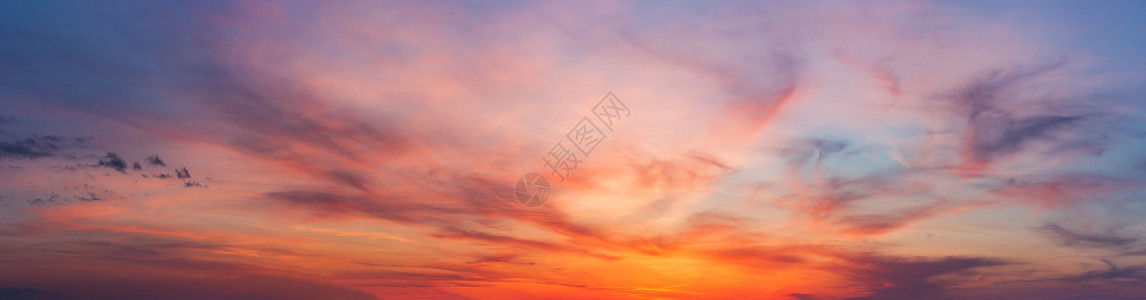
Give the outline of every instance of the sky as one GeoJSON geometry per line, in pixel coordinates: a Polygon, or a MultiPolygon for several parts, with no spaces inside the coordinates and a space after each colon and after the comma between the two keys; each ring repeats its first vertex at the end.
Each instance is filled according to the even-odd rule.
{"type": "Polygon", "coordinates": [[[1146,76],[1146,3],[1138,1],[538,1],[4,1],[0,3],[0,299],[1141,299],[1146,293],[1146,76]]]}

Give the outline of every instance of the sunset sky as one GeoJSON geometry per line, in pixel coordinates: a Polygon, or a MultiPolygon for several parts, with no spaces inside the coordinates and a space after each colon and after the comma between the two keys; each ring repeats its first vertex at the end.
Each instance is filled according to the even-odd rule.
{"type": "Polygon", "coordinates": [[[0,1],[0,299],[1146,299],[1146,280],[1146,1],[1119,1],[303,1],[0,1]],[[551,186],[545,202],[532,208],[519,202],[515,183],[528,173],[540,173],[551,186]],[[603,133],[587,156],[572,140],[583,121],[603,133]],[[546,165],[559,145],[576,154],[575,168],[554,171],[546,165]],[[627,108],[607,125],[595,109],[614,100],[627,108]]]}

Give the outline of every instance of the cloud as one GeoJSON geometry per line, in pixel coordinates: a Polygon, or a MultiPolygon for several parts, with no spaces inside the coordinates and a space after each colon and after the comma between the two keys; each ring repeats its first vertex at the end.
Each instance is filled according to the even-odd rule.
{"type": "Polygon", "coordinates": [[[886,214],[857,214],[842,216],[834,223],[844,226],[843,232],[849,234],[864,236],[865,235],[879,235],[884,234],[908,225],[908,224],[926,219],[957,208],[960,204],[955,202],[940,200],[934,202],[897,212],[890,212],[886,214]]]}
{"type": "Polygon", "coordinates": [[[909,177],[929,173],[925,171],[900,170],[893,170],[873,173],[851,178],[836,176],[825,178],[816,177],[809,183],[797,183],[796,193],[782,196],[777,200],[794,208],[809,221],[816,225],[825,224],[838,227],[838,232],[850,235],[881,235],[900,228],[908,224],[946,213],[969,204],[965,202],[930,198],[921,198],[927,195],[927,182],[910,181],[909,177]],[[891,206],[882,206],[868,205],[879,199],[912,199],[915,206],[904,203],[891,206]]]}
{"type": "MultiPolygon", "coordinates": [[[[796,53],[802,45],[800,41],[786,38],[783,32],[755,32],[739,31],[723,32],[719,28],[703,27],[682,28],[668,25],[665,29],[643,29],[637,25],[631,28],[621,29],[620,38],[646,59],[650,58],[698,76],[701,81],[715,83],[719,88],[721,114],[725,119],[711,129],[712,133],[736,141],[742,141],[749,138],[770,123],[786,105],[795,99],[806,69],[804,55],[796,53]],[[703,51],[692,48],[686,42],[700,44],[727,46],[703,51]],[[689,36],[688,40],[657,38],[666,36],[689,36]]],[[[681,18],[697,18],[696,16],[680,15],[666,12],[656,21],[673,23],[681,18]]],[[[749,18],[752,11],[732,11],[727,13],[736,18],[749,18]]],[[[807,24],[800,24],[795,26],[815,27],[807,24]]]]}
{"type": "Polygon", "coordinates": [[[177,178],[182,179],[187,179],[191,178],[191,176],[188,170],[185,167],[181,169],[175,169],[175,173],[177,178]]]}
{"type": "Polygon", "coordinates": [[[219,254],[237,251],[256,251],[264,255],[284,255],[303,258],[307,253],[237,244],[218,238],[191,238],[172,232],[135,233],[130,227],[121,232],[108,227],[98,230],[70,231],[69,227],[83,225],[73,224],[57,224],[40,233],[69,237],[61,240],[37,241],[21,241],[4,251],[12,256],[4,259],[2,263],[13,268],[0,272],[0,280],[21,286],[33,286],[37,289],[53,291],[46,299],[144,299],[153,298],[190,299],[310,299],[324,295],[344,299],[375,299],[376,297],[357,289],[331,284],[325,279],[264,267],[249,255],[244,260],[239,257],[219,254]],[[60,276],[44,266],[52,262],[63,263],[76,268],[68,272],[70,276],[60,276]],[[118,271],[109,273],[92,266],[115,264],[118,271]]]}
{"type": "Polygon", "coordinates": [[[741,265],[756,267],[762,269],[792,267],[803,265],[809,261],[820,250],[815,247],[797,247],[782,246],[778,247],[728,247],[710,252],[709,254],[719,258],[722,261],[735,263],[741,265]]]}
{"type": "MultiPolygon", "coordinates": [[[[57,156],[66,149],[81,148],[85,147],[92,138],[66,137],[51,135],[46,136],[32,135],[28,136],[18,137],[6,140],[0,140],[0,160],[9,159],[34,159],[57,156]]],[[[2,131],[0,136],[5,135],[2,131]]]]}
{"type": "Polygon", "coordinates": [[[1000,178],[984,184],[985,188],[1001,200],[1034,205],[1041,207],[1066,207],[1083,203],[1088,203],[1109,201],[1110,197],[1132,190],[1140,189],[1143,183],[1135,178],[1125,178],[1095,174],[1062,173],[1045,176],[1030,176],[1006,178],[1000,178]]]}
{"type": "Polygon", "coordinates": [[[166,166],[166,163],[160,158],[158,154],[153,154],[146,157],[145,162],[150,166],[166,166]]]}
{"type": "Polygon", "coordinates": [[[902,257],[875,255],[860,255],[847,258],[847,265],[843,270],[856,282],[866,284],[867,295],[848,299],[938,299],[948,299],[952,298],[944,293],[946,289],[955,285],[961,281],[960,277],[967,277],[974,269],[1005,265],[1009,263],[1000,259],[977,257],[944,257],[940,258],[902,257]],[[940,280],[941,275],[946,279],[940,280]]]}
{"type": "Polygon", "coordinates": [[[797,300],[813,300],[820,299],[811,294],[795,293],[791,293],[787,295],[792,299],[797,300]]]}
{"type": "Polygon", "coordinates": [[[82,281],[71,281],[61,280],[40,285],[56,287],[67,291],[54,293],[42,298],[27,298],[31,299],[76,300],[84,299],[101,300],[126,299],[205,299],[312,299],[316,297],[332,297],[340,299],[379,299],[375,296],[358,290],[349,289],[323,282],[282,276],[254,275],[242,275],[225,277],[201,278],[178,276],[162,276],[154,275],[148,277],[127,275],[102,276],[82,281]]]}
{"type": "Polygon", "coordinates": [[[955,113],[965,120],[966,127],[964,134],[964,171],[981,170],[999,158],[1011,156],[1030,147],[1037,141],[1060,144],[1065,144],[1077,138],[1066,133],[1092,132],[1112,127],[1102,123],[1097,112],[1103,108],[1094,106],[1061,104],[1058,97],[1086,97],[1082,96],[1048,94],[1040,88],[1053,78],[1053,72],[1060,70],[1066,63],[1065,59],[1054,62],[1038,65],[1020,65],[1010,68],[995,69],[984,73],[943,96],[955,104],[955,113]]]}
{"type": "Polygon", "coordinates": [[[1113,248],[1122,247],[1134,244],[1139,240],[1137,238],[1123,237],[1112,234],[1087,234],[1070,231],[1056,224],[1045,224],[1038,229],[1049,233],[1061,243],[1066,246],[1086,247],[1107,248],[1113,248]]]}
{"type": "Polygon", "coordinates": [[[668,4],[598,3],[574,7],[567,4],[351,3],[249,3],[169,2],[145,5],[45,6],[12,3],[0,11],[0,81],[0,103],[52,126],[97,134],[115,150],[80,164],[39,169],[89,142],[33,135],[0,136],[0,158],[21,166],[0,174],[4,199],[30,200],[34,207],[0,210],[6,250],[28,246],[4,264],[19,264],[29,256],[48,266],[72,266],[87,273],[17,266],[6,270],[45,272],[16,286],[112,298],[162,298],[164,291],[188,298],[372,298],[364,291],[401,297],[603,298],[658,294],[668,297],[829,299],[861,289],[860,299],[953,298],[962,287],[996,289],[969,276],[989,267],[1029,264],[1038,281],[1085,284],[1140,278],[1138,267],[1112,268],[1058,279],[1069,264],[1010,246],[1031,241],[990,235],[1029,231],[1027,220],[1077,255],[1080,248],[1106,248],[1136,255],[1138,240],[1121,232],[1090,232],[1018,212],[1033,207],[1055,213],[1084,206],[1133,205],[1118,198],[1141,188],[1141,182],[1121,173],[1134,164],[1118,161],[1139,142],[1101,136],[1120,126],[1106,119],[1115,108],[1091,102],[1085,85],[1103,78],[1068,73],[1086,58],[1036,65],[1016,65],[1043,46],[1010,26],[933,3],[863,4],[831,7],[817,3],[668,4]],[[525,208],[512,199],[512,181],[533,166],[570,119],[612,89],[635,111],[566,183],[554,186],[555,198],[539,208],[525,208]],[[986,258],[978,248],[946,247],[957,242],[1011,250],[998,257],[1031,257],[1029,261],[986,258]],[[952,240],[921,238],[907,228],[949,233],[952,240]],[[770,280],[766,297],[742,279],[770,280]],[[93,166],[141,176],[88,174],[93,166]],[[1096,149],[1083,158],[1063,149],[1096,149]],[[959,215],[989,205],[998,210],[959,215]],[[171,165],[176,172],[143,171],[171,165]],[[946,215],[922,229],[911,226],[946,215]]]}
{"type": "Polygon", "coordinates": [[[513,261],[519,257],[519,255],[513,254],[503,254],[501,255],[494,255],[484,256],[476,260],[471,261],[466,263],[471,264],[497,263],[508,263],[513,261]]]}
{"type": "Polygon", "coordinates": [[[814,138],[810,138],[794,142],[794,143],[781,151],[786,158],[790,167],[795,168],[801,167],[805,165],[809,162],[814,162],[814,166],[817,170],[824,159],[834,154],[841,152],[849,147],[850,142],[845,140],[814,138]]]}
{"type": "Polygon", "coordinates": [[[567,236],[585,243],[616,247],[624,247],[608,239],[599,228],[568,222],[564,216],[555,212],[524,211],[511,199],[462,196],[465,202],[435,203],[431,200],[420,203],[402,200],[407,196],[395,195],[380,197],[342,195],[319,191],[299,191],[268,192],[267,199],[278,201],[288,207],[304,208],[316,216],[332,220],[343,220],[349,216],[376,218],[406,224],[432,227],[437,229],[431,236],[444,239],[467,239],[516,246],[526,246],[555,252],[584,254],[609,259],[614,257],[591,253],[586,248],[563,243],[548,243],[486,233],[469,228],[466,221],[476,221],[487,224],[494,224],[511,220],[530,223],[558,234],[567,236]]]}
{"type": "Polygon", "coordinates": [[[1100,260],[1109,267],[1109,270],[1101,271],[1090,271],[1072,278],[1068,278],[1070,282],[1101,281],[1125,279],[1137,281],[1146,281],[1146,266],[1118,267],[1109,260],[1105,259],[1100,260]]]}
{"type": "Polygon", "coordinates": [[[111,168],[122,173],[126,174],[126,170],[127,166],[126,162],[115,153],[108,152],[105,157],[100,159],[97,166],[111,168]]]}
{"type": "Polygon", "coordinates": [[[581,254],[609,260],[618,258],[611,256],[593,253],[584,249],[577,247],[517,238],[455,228],[445,228],[442,233],[433,235],[438,238],[449,239],[465,239],[489,242],[501,245],[521,246],[556,252],[561,252],[581,254]]]}

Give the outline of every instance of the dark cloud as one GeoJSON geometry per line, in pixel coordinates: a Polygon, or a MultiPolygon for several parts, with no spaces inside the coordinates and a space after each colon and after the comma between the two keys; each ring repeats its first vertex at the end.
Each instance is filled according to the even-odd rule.
{"type": "Polygon", "coordinates": [[[327,178],[336,183],[340,183],[362,191],[368,191],[367,186],[369,182],[366,177],[349,171],[339,170],[330,170],[325,172],[327,178]]]}
{"type": "Polygon", "coordinates": [[[1119,248],[1135,244],[1138,240],[1137,238],[1123,237],[1109,233],[1105,234],[1085,234],[1069,230],[1055,224],[1045,224],[1039,228],[1040,231],[1048,233],[1062,244],[1068,246],[1103,248],[1119,248]]]}
{"type": "Polygon", "coordinates": [[[417,181],[411,183],[420,186],[434,187],[429,194],[354,195],[312,190],[298,190],[267,193],[265,197],[289,208],[301,208],[315,216],[337,221],[355,217],[377,218],[394,222],[434,227],[440,232],[435,236],[445,239],[464,239],[496,244],[534,247],[539,249],[570,253],[586,254],[606,259],[614,257],[587,252],[594,247],[602,247],[610,249],[632,249],[631,243],[616,240],[609,235],[610,231],[594,226],[572,222],[562,213],[548,209],[526,209],[503,191],[512,191],[507,184],[476,178],[455,178],[443,181],[417,181]],[[583,241],[578,245],[522,240],[489,232],[507,226],[509,220],[530,223],[574,240],[583,241]]]}
{"type": "Polygon", "coordinates": [[[125,197],[111,190],[85,183],[76,185],[65,185],[57,187],[51,192],[24,192],[18,197],[7,196],[7,198],[24,200],[28,205],[35,206],[50,206],[71,204],[100,201],[111,199],[125,199],[125,197]]]}
{"type": "Polygon", "coordinates": [[[1105,259],[1100,260],[1110,268],[1108,270],[1098,271],[1092,271],[1073,277],[1067,279],[1071,282],[1099,281],[1118,280],[1132,280],[1142,282],[1146,282],[1146,266],[1142,266],[1124,267],[1120,268],[1109,260],[1105,259]]]}
{"type": "MultiPolygon", "coordinates": [[[[265,197],[290,207],[304,208],[318,216],[325,216],[342,219],[348,216],[359,216],[383,219],[395,222],[436,226],[440,229],[457,234],[469,229],[462,229],[465,220],[482,220],[483,223],[494,222],[499,219],[514,219],[534,223],[563,234],[578,236],[595,236],[599,234],[598,230],[570,223],[563,216],[550,211],[525,210],[512,199],[484,195],[489,187],[469,186],[465,183],[456,183],[452,185],[442,183],[437,185],[433,194],[423,195],[348,195],[322,191],[304,190],[284,191],[267,193],[265,197]],[[422,201],[407,201],[420,198],[422,201]]],[[[498,186],[499,190],[507,187],[498,186]]]]}
{"type": "Polygon", "coordinates": [[[133,162],[132,167],[133,170],[137,171],[142,170],[142,167],[140,163],[138,162],[133,162]]]}
{"type": "Polygon", "coordinates": [[[166,166],[165,162],[160,158],[158,154],[153,154],[148,156],[145,160],[146,163],[150,166],[166,166]]]}
{"type": "Polygon", "coordinates": [[[1018,87],[1020,84],[1059,68],[1064,65],[1066,61],[1059,61],[1054,63],[1037,66],[1020,66],[1008,70],[998,69],[987,72],[951,93],[950,97],[962,104],[972,119],[983,113],[996,109],[996,105],[1009,99],[1002,99],[1003,96],[1014,96],[1004,94],[1018,87]]]}
{"type": "Polygon", "coordinates": [[[392,127],[381,117],[367,118],[332,104],[319,95],[292,80],[266,71],[215,61],[207,67],[197,69],[185,82],[189,93],[195,96],[207,110],[203,113],[232,129],[220,142],[254,157],[291,165],[311,175],[362,190],[371,183],[369,177],[332,166],[331,162],[361,163],[364,157],[377,157],[381,154],[396,158],[407,151],[410,140],[406,134],[411,130],[392,127]]]}
{"type": "Polygon", "coordinates": [[[1029,270],[1022,275],[1034,278],[1027,280],[994,282],[995,289],[983,289],[965,290],[976,299],[1017,299],[1021,298],[1042,299],[1127,299],[1146,299],[1141,297],[1128,297],[1115,295],[1146,295],[1146,265],[1136,265],[1127,267],[1119,266],[1109,259],[1102,258],[1098,259],[1105,267],[1099,270],[1089,271],[1068,275],[1044,276],[1032,276],[1029,270]]]}
{"type": "Polygon", "coordinates": [[[1080,116],[1038,116],[1023,118],[1016,118],[1002,114],[985,113],[982,117],[976,119],[974,138],[974,157],[981,160],[989,160],[1000,155],[1015,153],[1027,141],[1038,138],[1046,137],[1057,130],[1069,128],[1084,118],[1080,116]]]}
{"type": "Polygon", "coordinates": [[[36,158],[50,156],[59,149],[55,145],[49,144],[39,144],[36,139],[30,138],[19,140],[20,141],[12,141],[0,142],[0,157],[27,158],[36,158]]]}
{"type": "Polygon", "coordinates": [[[73,198],[79,201],[84,202],[98,201],[105,200],[98,195],[94,193],[88,193],[88,195],[86,196],[73,196],[73,198]]]}
{"type": "Polygon", "coordinates": [[[1082,125],[1093,118],[1093,114],[1077,112],[1053,112],[1046,101],[1030,103],[1029,95],[1023,93],[1028,84],[1063,66],[1065,61],[1061,60],[1050,64],[1034,66],[1021,66],[1005,70],[993,70],[971,81],[947,96],[957,102],[958,111],[968,124],[968,157],[976,162],[983,163],[990,162],[999,157],[1016,153],[1033,140],[1054,140],[1056,133],[1088,128],[1082,125]],[[1020,99],[1029,101],[1020,104],[1020,99]]]}
{"type": "Polygon", "coordinates": [[[35,199],[29,199],[28,202],[29,205],[38,206],[42,206],[59,204],[65,202],[66,198],[58,194],[53,193],[46,196],[34,198],[35,199]]]}
{"type": "Polygon", "coordinates": [[[811,294],[795,293],[791,293],[787,295],[787,296],[792,299],[797,300],[815,300],[819,299],[819,298],[811,294]]]}
{"type": "MultiPolygon", "coordinates": [[[[0,280],[8,285],[33,287],[55,292],[49,299],[312,299],[322,298],[343,299],[376,299],[372,295],[356,289],[333,285],[315,277],[298,278],[274,276],[279,271],[218,256],[217,253],[239,250],[304,258],[308,258],[310,254],[275,248],[240,246],[217,240],[198,238],[182,238],[173,236],[96,230],[87,230],[80,232],[39,232],[65,237],[58,240],[39,241],[35,240],[21,241],[5,249],[4,268],[0,268],[0,280]],[[75,267],[65,276],[41,268],[47,262],[75,267]],[[110,272],[98,266],[116,265],[116,272],[110,272]]],[[[37,228],[43,228],[44,224],[36,222],[37,228]]]]}
{"type": "Polygon", "coordinates": [[[65,254],[80,254],[92,258],[114,260],[125,262],[169,264],[185,267],[198,267],[210,265],[206,264],[200,265],[196,263],[183,265],[180,261],[184,258],[175,258],[182,251],[223,249],[225,245],[206,242],[189,241],[166,238],[113,233],[105,233],[103,235],[124,236],[125,240],[121,241],[114,240],[103,237],[74,241],[58,241],[38,243],[28,246],[28,250],[65,254]]]}
{"type": "Polygon", "coordinates": [[[338,216],[357,215],[373,217],[403,223],[411,223],[435,221],[454,215],[462,215],[467,211],[462,207],[455,208],[441,207],[413,202],[407,203],[363,196],[344,195],[319,191],[296,190],[267,193],[265,196],[269,199],[281,202],[289,206],[299,207],[307,209],[318,215],[329,216],[338,216]]]}
{"type": "Polygon", "coordinates": [[[978,268],[1004,265],[1009,263],[998,259],[977,257],[910,258],[874,255],[861,255],[847,258],[849,265],[842,271],[856,282],[866,285],[867,296],[848,298],[856,300],[867,299],[882,299],[886,300],[905,299],[954,299],[945,293],[945,289],[958,282],[956,278],[935,279],[940,276],[953,276],[974,274],[971,270],[978,268]]]}
{"type": "Polygon", "coordinates": [[[66,196],[55,193],[48,194],[49,195],[28,200],[28,204],[35,206],[39,206],[56,205],[73,203],[77,201],[80,202],[88,202],[105,200],[108,196],[89,192],[89,193],[66,196]]]}
{"type": "Polygon", "coordinates": [[[1002,178],[984,183],[983,186],[1002,200],[1024,202],[1041,205],[1045,207],[1075,205],[1079,203],[1101,203],[1110,201],[1110,196],[1123,192],[1139,189],[1143,186],[1141,180],[1134,178],[1122,178],[1086,173],[1063,173],[1049,176],[1034,176],[1002,178]]]}
{"type": "Polygon", "coordinates": [[[126,162],[120,157],[116,153],[108,152],[105,157],[101,158],[96,166],[112,168],[122,173],[126,173],[125,171],[127,167],[126,162]]]}
{"type": "Polygon", "coordinates": [[[285,300],[326,299],[344,299],[369,300],[379,298],[363,291],[336,285],[317,280],[258,274],[220,274],[189,276],[151,272],[140,274],[113,272],[118,274],[98,274],[73,272],[69,275],[58,278],[41,278],[35,285],[51,287],[54,292],[47,294],[41,294],[28,298],[0,298],[4,299],[51,300],[112,300],[135,299],[172,299],[179,300],[210,299],[281,299],[285,300]]]}
{"type": "Polygon", "coordinates": [[[83,148],[91,138],[65,137],[52,135],[46,136],[32,135],[24,137],[6,140],[0,140],[0,160],[7,159],[33,159],[56,156],[63,150],[73,148],[83,148]]]}
{"type": "Polygon", "coordinates": [[[187,179],[191,178],[191,176],[188,170],[185,167],[181,169],[175,169],[175,173],[177,178],[180,179],[187,179]]]}

